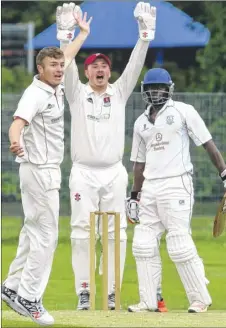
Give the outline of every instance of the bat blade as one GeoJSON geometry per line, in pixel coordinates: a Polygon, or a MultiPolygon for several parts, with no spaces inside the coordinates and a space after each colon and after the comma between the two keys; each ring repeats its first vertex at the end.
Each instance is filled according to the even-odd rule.
{"type": "Polygon", "coordinates": [[[216,238],[220,236],[224,231],[226,226],[226,211],[223,211],[223,208],[226,201],[226,192],[225,194],[220,204],[219,204],[217,212],[214,220],[213,231],[213,236],[216,238]]]}

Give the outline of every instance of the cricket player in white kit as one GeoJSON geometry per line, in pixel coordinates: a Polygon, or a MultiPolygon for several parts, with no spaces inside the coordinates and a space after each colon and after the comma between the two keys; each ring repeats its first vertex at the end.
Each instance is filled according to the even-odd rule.
{"type": "Polygon", "coordinates": [[[157,311],[157,300],[156,293],[161,271],[161,265],[158,248],[158,240],[163,232],[167,231],[166,240],[169,256],[175,264],[186,292],[189,303],[188,313],[205,312],[212,301],[206,286],[208,281],[205,277],[203,262],[199,256],[191,236],[191,221],[194,199],[192,178],[193,168],[190,158],[189,145],[189,138],[191,138],[197,146],[203,145],[220,175],[226,189],[226,165],[209,132],[204,122],[193,106],[181,102],[173,101],[172,97],[174,85],[168,72],[163,69],[156,68],[148,71],[145,76],[142,86],[142,92],[143,98],[148,104],[146,111],[135,121],[131,159],[136,164],[134,168],[140,176],[140,184],[137,179],[136,189],[132,193],[130,208],[139,207],[139,223],[135,228],[133,243],[133,253],[136,261],[140,296],[140,303],[128,307],[129,312],[152,311],[157,311]],[[136,198],[136,194],[141,191],[139,206],[136,198]]]}
{"type": "Polygon", "coordinates": [[[19,243],[16,256],[10,266],[8,275],[2,286],[2,300],[19,314],[30,316],[33,321],[41,325],[49,325],[54,323],[54,319],[45,309],[42,304],[42,298],[49,279],[55,249],[57,245],[58,235],[59,201],[59,192],[61,181],[60,165],[63,159],[64,149],[64,96],[61,83],[64,69],[64,54],[59,48],[49,47],[41,50],[36,59],[37,68],[39,74],[35,76],[32,83],[25,91],[14,114],[14,120],[9,129],[10,149],[13,154],[17,155],[16,160],[20,165],[19,172],[22,203],[25,217],[24,222],[19,238],[19,243]]]}
{"type": "MultiPolygon", "coordinates": [[[[108,83],[111,75],[111,63],[109,58],[102,54],[95,54],[88,57],[85,62],[85,74],[88,80],[88,84],[82,84],[79,79],[78,70],[74,59],[90,31],[90,21],[86,21],[87,14],[82,18],[80,9],[72,3],[57,8],[57,37],[61,42],[61,46],[64,50],[66,66],[65,75],[65,93],[70,106],[71,118],[71,153],[73,165],[70,176],[71,214],[71,225],[72,263],[75,276],[76,293],[79,297],[78,310],[90,309],[89,296],[90,281],[89,272],[89,243],[90,225],[89,220],[90,212],[99,211],[111,211],[120,212],[121,217],[120,244],[120,269],[122,282],[126,252],[127,237],[126,232],[127,225],[125,211],[125,204],[128,175],[122,162],[124,147],[125,125],[125,105],[135,86],[143,67],[150,41],[154,39],[156,20],[156,12],[155,7],[150,7],[150,3],[137,3],[134,14],[139,26],[139,39],[132,53],[129,61],[121,77],[113,84],[108,83]],[[69,40],[73,38],[75,24],[79,25],[80,32],[75,40],[68,45],[69,40]]],[[[108,239],[109,257],[108,263],[109,280],[108,289],[109,309],[115,309],[114,272],[114,218],[109,216],[109,229],[108,239]]],[[[96,224],[96,232],[101,236],[101,225],[96,224]]]]}

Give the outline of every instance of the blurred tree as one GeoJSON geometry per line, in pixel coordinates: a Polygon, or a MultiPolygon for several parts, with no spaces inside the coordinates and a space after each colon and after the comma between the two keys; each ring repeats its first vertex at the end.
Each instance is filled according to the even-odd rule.
{"type": "Polygon", "coordinates": [[[200,65],[200,88],[208,92],[226,92],[226,45],[225,41],[226,39],[226,2],[203,2],[204,10],[202,17],[201,15],[202,20],[206,20],[206,24],[211,32],[211,38],[209,44],[205,48],[198,51],[197,54],[197,60],[200,65]]]}
{"type": "MultiPolygon", "coordinates": [[[[26,23],[32,21],[35,23],[35,35],[41,32],[51,24],[55,23],[55,15],[56,7],[62,5],[65,1],[1,1],[2,15],[2,23],[26,23]]],[[[82,1],[76,1],[76,5],[82,3],[82,1]]]]}
{"type": "Polygon", "coordinates": [[[3,66],[2,69],[2,92],[5,93],[12,93],[21,92],[31,83],[32,79],[32,77],[27,71],[24,67],[16,66],[10,69],[3,66]]]}
{"type": "Polygon", "coordinates": [[[172,1],[173,4],[191,16],[196,20],[208,27],[211,33],[211,37],[207,46],[197,51],[196,56],[196,63],[190,68],[186,74],[187,84],[187,91],[213,92],[226,92],[226,73],[225,69],[226,65],[226,46],[225,42],[226,36],[226,3],[223,1],[207,1],[209,2],[201,1],[180,1],[182,2],[172,1]]]}

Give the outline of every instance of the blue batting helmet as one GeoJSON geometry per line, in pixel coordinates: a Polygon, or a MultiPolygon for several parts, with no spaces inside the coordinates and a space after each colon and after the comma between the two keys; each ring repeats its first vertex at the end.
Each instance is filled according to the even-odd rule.
{"type": "Polygon", "coordinates": [[[168,99],[172,97],[174,89],[174,84],[169,73],[164,69],[162,68],[154,68],[149,70],[148,70],[144,77],[144,79],[142,83],[141,84],[141,91],[143,99],[143,100],[149,104],[158,105],[164,105],[168,99]],[[167,90],[162,90],[163,86],[161,85],[165,85],[166,89],[167,90]]]}
{"type": "Polygon", "coordinates": [[[148,70],[144,77],[143,85],[144,84],[165,84],[170,85],[173,83],[170,75],[165,69],[159,68],[154,68],[149,70],[148,70]]]}

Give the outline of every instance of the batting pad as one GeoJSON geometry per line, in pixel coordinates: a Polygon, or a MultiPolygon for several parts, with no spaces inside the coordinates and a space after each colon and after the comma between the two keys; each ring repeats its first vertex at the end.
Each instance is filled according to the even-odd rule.
{"type": "Polygon", "coordinates": [[[158,287],[161,275],[161,261],[158,248],[158,241],[152,229],[141,225],[135,226],[134,234],[132,250],[136,261],[137,272],[139,284],[139,288],[140,300],[146,303],[147,307],[151,310],[157,310],[157,287],[158,287]]]}
{"type": "Polygon", "coordinates": [[[206,280],[202,261],[198,255],[195,245],[191,237],[188,233],[178,231],[178,232],[174,231],[167,234],[166,239],[168,252],[171,259],[175,264],[179,275],[184,286],[190,305],[196,301],[200,301],[206,305],[210,305],[212,301],[206,286],[206,280]]]}

